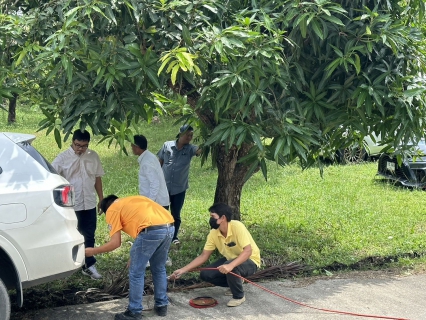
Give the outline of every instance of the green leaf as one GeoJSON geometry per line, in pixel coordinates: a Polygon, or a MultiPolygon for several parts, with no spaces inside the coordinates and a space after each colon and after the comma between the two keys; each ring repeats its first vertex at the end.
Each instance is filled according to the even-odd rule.
{"type": "Polygon", "coordinates": [[[229,42],[236,47],[243,48],[245,48],[244,44],[239,39],[233,38],[228,38],[229,42]]]}
{"type": "Polygon", "coordinates": [[[83,7],[80,6],[76,6],[78,7],[75,7],[64,14],[65,17],[72,15],[72,14],[83,7]]]}
{"type": "Polygon", "coordinates": [[[100,8],[95,5],[94,4],[91,8],[95,11],[97,12],[107,19],[108,19],[108,18],[100,8]]]}
{"type": "Polygon", "coordinates": [[[338,58],[336,59],[329,64],[329,65],[324,69],[328,71],[327,73],[327,77],[329,77],[339,65],[340,63],[340,58],[338,58]]]}
{"type": "Polygon", "coordinates": [[[218,12],[217,9],[218,8],[215,8],[209,5],[205,4],[201,5],[206,8],[212,12],[216,14],[218,12]]]}
{"type": "Polygon", "coordinates": [[[58,63],[53,70],[52,69],[47,78],[47,81],[51,80],[51,79],[57,75],[58,71],[61,66],[61,65],[62,64],[58,63]]]}
{"type": "Polygon", "coordinates": [[[164,68],[172,58],[169,56],[168,58],[164,60],[159,69],[157,73],[157,75],[160,75],[162,71],[164,68]]]}
{"type": "Polygon", "coordinates": [[[356,73],[359,74],[361,70],[361,67],[360,58],[358,54],[355,54],[355,62],[354,66],[355,64],[356,73]]]}
{"type": "Polygon", "coordinates": [[[367,93],[364,89],[358,96],[357,103],[357,108],[361,108],[368,94],[367,93]]]}
{"type": "MultiPolygon", "coordinates": [[[[137,36],[135,34],[131,34],[126,36],[123,38],[123,41],[127,44],[134,42],[136,39],[137,41],[137,36]]],[[[138,48],[137,49],[140,53],[140,49],[138,48]]]]}
{"type": "Polygon", "coordinates": [[[149,68],[145,69],[145,71],[146,73],[150,79],[159,90],[161,87],[161,86],[158,80],[158,76],[156,75],[154,71],[149,68]]]}
{"type": "Polygon", "coordinates": [[[15,65],[18,66],[19,66],[22,61],[26,55],[27,53],[28,52],[24,49],[23,49],[20,54],[17,60],[15,65]]]}
{"type": "Polygon", "coordinates": [[[176,82],[177,74],[180,68],[178,64],[177,64],[173,67],[171,75],[171,79],[173,86],[176,82]]]}
{"type": "Polygon", "coordinates": [[[62,55],[61,58],[62,65],[65,70],[67,70],[68,64],[69,64],[68,59],[66,55],[62,55]]]}
{"type": "Polygon", "coordinates": [[[233,48],[232,44],[231,43],[227,37],[221,37],[220,40],[223,44],[225,46],[231,49],[233,48]]]}
{"type": "Polygon", "coordinates": [[[107,79],[106,86],[106,90],[109,91],[109,90],[112,85],[114,80],[114,76],[110,74],[109,73],[106,77],[107,79]]]}
{"type": "Polygon", "coordinates": [[[236,144],[238,146],[240,146],[245,140],[247,131],[246,131],[244,127],[244,131],[242,131],[239,135],[238,133],[238,138],[236,144]]]}
{"type": "Polygon", "coordinates": [[[419,96],[425,93],[426,89],[426,88],[412,88],[414,89],[409,89],[404,91],[404,93],[403,93],[405,97],[410,97],[419,96]]]}
{"type": "Polygon", "coordinates": [[[67,69],[67,77],[68,83],[71,83],[73,76],[73,64],[69,61],[68,60],[68,65],[66,71],[67,69]]]}
{"type": "Polygon", "coordinates": [[[54,134],[55,140],[59,148],[62,148],[62,141],[60,132],[56,127],[54,130],[54,134]]]}
{"type": "Polygon", "coordinates": [[[295,27],[298,25],[300,29],[300,33],[302,34],[302,38],[306,38],[307,28],[308,13],[304,13],[306,14],[301,15],[296,21],[294,25],[295,27]]]}
{"type": "Polygon", "coordinates": [[[97,73],[98,73],[94,83],[93,86],[94,87],[99,83],[103,76],[105,72],[106,68],[104,67],[100,68],[99,68],[97,73]]]}
{"type": "Polygon", "coordinates": [[[248,181],[255,171],[258,169],[259,165],[259,161],[257,160],[253,162],[250,167],[248,171],[244,177],[244,182],[248,181]]]}
{"type": "Polygon", "coordinates": [[[324,39],[324,36],[322,31],[320,25],[316,19],[315,19],[311,21],[312,27],[316,35],[322,40],[324,39]]]}
{"type": "Polygon", "coordinates": [[[143,31],[147,32],[145,33],[153,34],[157,33],[156,27],[154,26],[150,26],[150,27],[143,31]]]}
{"type": "Polygon", "coordinates": [[[345,26],[343,22],[338,18],[334,16],[322,16],[321,18],[328,21],[333,23],[337,25],[344,26],[345,26]]]}
{"type": "MultiPolygon", "coordinates": [[[[106,5],[105,10],[106,15],[110,20],[114,22],[115,25],[117,25],[117,22],[113,12],[110,5],[106,5]]],[[[129,42],[131,42],[130,40],[129,42]]]]}
{"type": "Polygon", "coordinates": [[[285,139],[282,137],[280,137],[277,144],[275,148],[274,157],[275,160],[279,159],[278,158],[279,153],[282,151],[283,146],[285,142],[285,139]]]}
{"type": "Polygon", "coordinates": [[[186,45],[190,46],[194,45],[193,44],[189,30],[186,25],[182,25],[182,36],[186,44],[186,45]]]}
{"type": "Polygon", "coordinates": [[[260,165],[262,172],[263,175],[266,181],[267,181],[267,166],[264,158],[263,157],[260,161],[260,165]]]}
{"type": "Polygon", "coordinates": [[[220,54],[222,54],[223,48],[223,43],[219,41],[216,41],[214,45],[215,50],[220,54]]]}
{"type": "Polygon", "coordinates": [[[255,92],[251,93],[251,94],[249,98],[249,105],[252,105],[256,98],[257,98],[257,94],[255,92]]]}
{"type": "Polygon", "coordinates": [[[366,30],[365,34],[367,35],[371,35],[372,34],[370,29],[368,25],[366,26],[366,30]]]}
{"type": "Polygon", "coordinates": [[[259,150],[263,151],[263,145],[261,141],[260,135],[257,133],[253,133],[252,131],[252,137],[254,141],[259,149],[259,150]]]}

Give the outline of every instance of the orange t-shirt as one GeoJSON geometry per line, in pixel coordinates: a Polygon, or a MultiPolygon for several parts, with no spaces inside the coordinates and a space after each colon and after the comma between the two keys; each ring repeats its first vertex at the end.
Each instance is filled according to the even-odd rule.
{"type": "Polygon", "coordinates": [[[106,213],[106,219],[110,232],[110,236],[121,230],[130,235],[131,237],[136,238],[140,231],[148,227],[175,222],[171,214],[159,204],[144,196],[131,196],[129,197],[119,198],[111,204],[106,213]]]}

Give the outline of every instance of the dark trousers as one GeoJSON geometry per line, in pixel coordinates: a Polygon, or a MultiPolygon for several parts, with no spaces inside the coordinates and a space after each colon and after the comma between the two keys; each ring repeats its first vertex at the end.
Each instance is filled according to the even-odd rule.
{"type": "MultiPolygon", "coordinates": [[[[242,283],[242,279],[229,273],[225,275],[217,270],[200,270],[200,278],[204,281],[214,284],[216,286],[229,287],[232,293],[234,299],[240,299],[244,297],[244,293],[242,283]]],[[[243,277],[249,276],[253,274],[257,271],[257,265],[251,260],[249,259],[244,262],[238,266],[233,269],[232,272],[243,277]]],[[[226,258],[222,258],[204,268],[216,268],[221,265],[229,263],[234,260],[227,260],[226,258]]]]}
{"type": "MultiPolygon", "coordinates": [[[[90,247],[94,247],[95,243],[95,235],[97,220],[97,215],[96,208],[87,210],[75,211],[77,217],[78,223],[77,228],[79,232],[83,235],[85,241],[84,243],[86,248],[90,247]]],[[[96,259],[93,255],[92,257],[85,257],[85,267],[88,268],[96,263],[96,259]]]]}
{"type": "Polygon", "coordinates": [[[181,222],[181,216],[180,218],[181,210],[182,208],[184,203],[186,191],[173,195],[170,195],[170,210],[172,215],[174,219],[174,224],[175,230],[173,238],[173,240],[177,239],[179,237],[177,237],[181,222]]]}

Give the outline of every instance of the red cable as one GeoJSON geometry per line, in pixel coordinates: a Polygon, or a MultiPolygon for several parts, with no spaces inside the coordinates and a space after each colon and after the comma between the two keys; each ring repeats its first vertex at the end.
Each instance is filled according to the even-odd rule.
{"type": "MultiPolygon", "coordinates": [[[[286,300],[293,303],[309,308],[321,311],[339,314],[349,315],[353,316],[373,318],[387,319],[398,320],[410,320],[407,318],[401,318],[382,316],[371,315],[354,313],[350,312],[341,311],[315,307],[296,301],[274,292],[262,286],[250,281],[243,277],[239,275],[232,272],[228,272],[231,274],[237,277],[242,279],[247,282],[267,292],[286,300]]],[[[192,272],[202,270],[218,270],[218,268],[198,268],[200,269],[192,270],[192,272]]]]}

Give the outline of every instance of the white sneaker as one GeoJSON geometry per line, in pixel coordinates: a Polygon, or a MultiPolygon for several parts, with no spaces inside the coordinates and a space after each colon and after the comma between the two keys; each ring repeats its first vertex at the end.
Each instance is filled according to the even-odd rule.
{"type": "MultiPolygon", "coordinates": [[[[170,257],[168,257],[166,261],[166,264],[164,265],[168,266],[172,266],[172,261],[170,257]]],[[[149,268],[150,266],[150,262],[148,261],[146,265],[146,268],[149,268]]]]}
{"type": "Polygon", "coordinates": [[[88,268],[83,268],[82,270],[82,274],[88,276],[90,276],[93,280],[97,280],[102,278],[102,277],[98,272],[94,264],[88,268]]]}
{"type": "Polygon", "coordinates": [[[166,264],[165,265],[169,267],[172,266],[172,261],[170,257],[168,257],[166,261],[166,264]]]}

